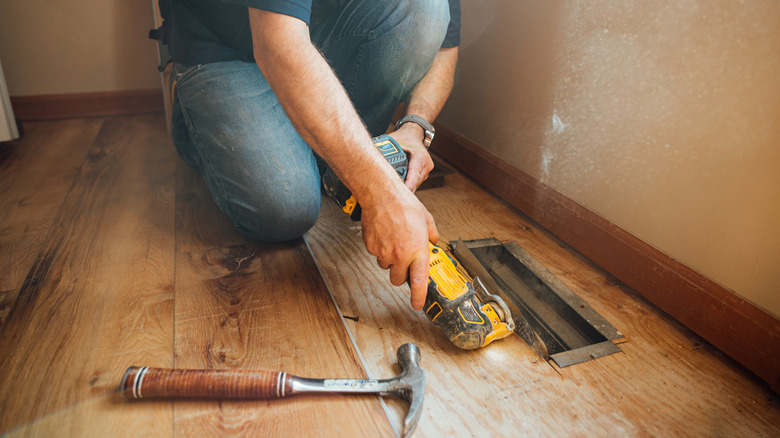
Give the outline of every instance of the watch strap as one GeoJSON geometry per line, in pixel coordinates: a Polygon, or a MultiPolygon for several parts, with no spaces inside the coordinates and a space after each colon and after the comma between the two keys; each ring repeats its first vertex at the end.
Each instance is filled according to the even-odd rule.
{"type": "Polygon", "coordinates": [[[415,123],[422,127],[424,131],[424,136],[423,143],[428,149],[435,135],[435,128],[422,117],[421,116],[412,114],[413,115],[407,115],[398,120],[395,126],[396,130],[400,128],[404,123],[411,122],[415,123]]]}

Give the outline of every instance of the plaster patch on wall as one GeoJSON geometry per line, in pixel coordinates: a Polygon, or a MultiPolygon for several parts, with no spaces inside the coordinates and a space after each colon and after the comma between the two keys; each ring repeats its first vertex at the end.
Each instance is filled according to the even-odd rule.
{"type": "Polygon", "coordinates": [[[546,183],[549,178],[549,173],[550,165],[553,159],[554,155],[553,151],[548,148],[544,148],[542,155],[542,160],[541,164],[542,170],[541,174],[542,178],[541,177],[541,182],[546,183]]]}
{"type": "Polygon", "coordinates": [[[557,113],[554,109],[552,119],[552,133],[554,134],[558,134],[563,132],[566,127],[566,125],[557,114],[557,113]]]}
{"type": "MultiPolygon", "coordinates": [[[[550,168],[554,158],[555,154],[554,150],[549,147],[544,147],[541,154],[540,171],[540,178],[541,182],[546,183],[550,180],[550,168]]],[[[563,133],[566,128],[567,124],[562,121],[561,117],[557,114],[557,110],[553,109],[553,113],[551,121],[551,127],[547,135],[554,135],[563,133]]],[[[549,146],[548,142],[545,143],[549,146]]]]}

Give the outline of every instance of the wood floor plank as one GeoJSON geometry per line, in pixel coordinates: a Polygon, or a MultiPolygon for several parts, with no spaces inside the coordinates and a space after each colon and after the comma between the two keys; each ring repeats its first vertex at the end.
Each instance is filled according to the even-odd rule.
{"type": "MultiPolygon", "coordinates": [[[[138,363],[154,366],[171,366],[173,338],[173,270],[174,184],[173,149],[166,137],[164,122],[159,114],[105,119],[56,218],[39,255],[20,289],[19,296],[9,314],[0,336],[0,433],[20,427],[15,433],[20,435],[95,436],[171,436],[171,404],[134,404],[117,400],[114,393],[126,367],[138,363]]],[[[68,143],[53,142],[50,147],[68,147],[68,143]]]]}
{"type": "MultiPolygon", "coordinates": [[[[177,205],[177,222],[175,358],[177,368],[236,368],[277,370],[307,377],[332,377],[365,378],[365,372],[312,259],[302,240],[278,244],[260,244],[237,234],[225,216],[218,212],[199,176],[179,161],[179,201],[177,205]]],[[[261,436],[390,436],[394,433],[376,396],[296,396],[277,401],[177,401],[175,405],[175,433],[187,436],[215,436],[228,435],[261,436]]]]}
{"type": "Polygon", "coordinates": [[[752,375],[609,276],[458,174],[448,177],[445,187],[418,193],[435,218],[443,240],[493,238],[516,241],[626,336],[621,346],[624,352],[562,369],[541,360],[516,335],[472,352],[457,350],[421,312],[413,312],[408,302],[408,288],[394,288],[363,247],[359,228],[330,203],[324,204],[322,217],[306,239],[341,312],[360,319],[346,322],[365,360],[370,375],[377,375],[393,357],[395,347],[405,342],[416,342],[422,350],[422,363],[428,377],[425,407],[416,436],[568,436],[594,433],[605,436],[778,436],[780,432],[780,406],[775,396],[752,375]]]}
{"type": "Polygon", "coordinates": [[[25,124],[27,133],[21,140],[0,144],[0,236],[0,307],[0,329],[3,324],[31,267],[40,251],[58,210],[78,173],[81,165],[101,125],[101,121],[97,119],[79,119],[66,121],[30,123],[25,124]]]}

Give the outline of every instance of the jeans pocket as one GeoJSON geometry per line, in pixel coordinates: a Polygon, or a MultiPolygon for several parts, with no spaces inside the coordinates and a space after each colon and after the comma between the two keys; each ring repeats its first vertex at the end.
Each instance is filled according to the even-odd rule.
{"type": "Polygon", "coordinates": [[[172,76],[171,80],[177,82],[175,83],[180,84],[183,82],[192,75],[192,74],[203,66],[203,64],[189,65],[174,63],[172,76]]]}

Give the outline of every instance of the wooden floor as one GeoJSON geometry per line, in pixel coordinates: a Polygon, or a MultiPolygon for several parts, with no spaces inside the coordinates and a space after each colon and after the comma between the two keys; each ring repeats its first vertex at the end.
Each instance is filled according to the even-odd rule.
{"type": "Polygon", "coordinates": [[[519,243],[624,334],[622,353],[562,369],[539,359],[516,335],[471,353],[455,349],[422,314],[410,310],[407,289],[393,287],[362,246],[359,229],[326,201],[319,223],[301,241],[273,245],[256,243],[237,233],[211,200],[199,176],[177,158],[160,114],[26,123],[24,139],[0,147],[0,432],[13,436],[394,436],[406,411],[404,402],[372,396],[303,396],[277,401],[123,401],[115,392],[123,371],[130,365],[178,367],[274,369],[309,377],[385,378],[398,373],[394,351],[405,341],[420,345],[428,387],[416,436],[740,436],[780,436],[779,398],[744,369],[458,173],[447,177],[447,186],[418,194],[434,216],[444,240],[494,237],[519,243]]]}

